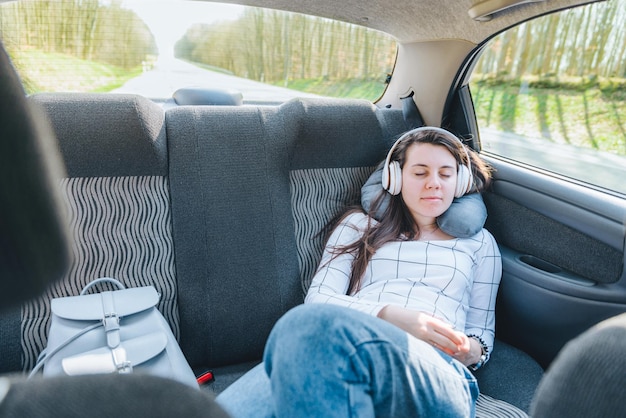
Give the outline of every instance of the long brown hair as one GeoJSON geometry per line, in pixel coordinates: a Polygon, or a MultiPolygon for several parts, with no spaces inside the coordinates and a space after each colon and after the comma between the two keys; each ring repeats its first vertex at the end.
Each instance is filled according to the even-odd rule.
{"type": "MultiPolygon", "coordinates": [[[[362,278],[369,262],[377,250],[387,243],[401,239],[412,240],[418,238],[420,231],[408,208],[405,204],[400,194],[392,196],[382,189],[380,193],[375,199],[370,208],[367,226],[362,236],[355,242],[342,246],[338,246],[331,249],[333,259],[342,254],[350,254],[354,255],[347,294],[353,294],[359,290],[362,278]],[[373,214],[378,213],[387,195],[390,203],[375,223],[373,214]]],[[[400,167],[404,166],[407,149],[412,145],[418,143],[426,143],[445,147],[454,157],[457,162],[457,166],[461,164],[468,165],[467,157],[471,158],[471,169],[473,174],[474,182],[471,192],[481,192],[488,187],[491,177],[491,169],[472,151],[463,145],[461,141],[437,131],[420,129],[418,132],[405,134],[404,139],[396,146],[392,155],[392,161],[399,161],[400,167]]],[[[351,208],[331,224],[330,234],[337,225],[350,214],[364,210],[360,208],[351,208]]]]}

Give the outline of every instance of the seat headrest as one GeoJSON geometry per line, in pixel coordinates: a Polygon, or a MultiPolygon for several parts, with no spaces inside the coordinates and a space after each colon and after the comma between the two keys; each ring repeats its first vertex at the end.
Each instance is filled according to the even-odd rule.
{"type": "Polygon", "coordinates": [[[63,167],[52,130],[27,100],[20,80],[3,46],[0,43],[0,310],[9,307],[41,294],[50,282],[59,278],[64,274],[69,264],[69,251],[67,227],[58,183],[63,174],[63,167]]]}
{"type": "Polygon", "coordinates": [[[30,100],[36,103],[43,108],[56,134],[69,177],[98,177],[123,176],[165,175],[167,171],[167,151],[164,110],[160,106],[148,99],[139,95],[121,94],[63,93],[43,93],[30,96],[30,100]]]}
{"type": "Polygon", "coordinates": [[[243,104],[243,96],[241,92],[233,90],[214,89],[206,88],[193,88],[181,88],[173,93],[173,100],[179,105],[213,105],[238,106],[243,104]]]}

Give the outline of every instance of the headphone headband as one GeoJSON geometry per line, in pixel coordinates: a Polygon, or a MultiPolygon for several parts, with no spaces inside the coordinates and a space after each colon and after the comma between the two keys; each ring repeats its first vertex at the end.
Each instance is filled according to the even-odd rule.
{"type": "Polygon", "coordinates": [[[461,144],[466,154],[468,161],[468,165],[471,164],[471,160],[463,142],[456,136],[449,131],[439,127],[423,126],[411,130],[406,132],[397,139],[390,149],[387,156],[385,163],[387,165],[390,163],[391,157],[397,145],[405,139],[410,136],[421,132],[432,131],[436,132],[440,134],[461,144]]]}

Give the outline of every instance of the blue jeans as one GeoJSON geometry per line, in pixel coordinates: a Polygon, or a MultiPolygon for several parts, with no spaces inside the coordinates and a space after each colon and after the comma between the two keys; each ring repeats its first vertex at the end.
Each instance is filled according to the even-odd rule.
{"type": "Polygon", "coordinates": [[[234,383],[218,396],[216,401],[235,418],[252,417],[461,417],[474,417],[478,386],[472,374],[458,361],[385,321],[348,308],[319,304],[307,304],[294,308],[278,321],[271,333],[266,346],[263,362],[234,383]]]}

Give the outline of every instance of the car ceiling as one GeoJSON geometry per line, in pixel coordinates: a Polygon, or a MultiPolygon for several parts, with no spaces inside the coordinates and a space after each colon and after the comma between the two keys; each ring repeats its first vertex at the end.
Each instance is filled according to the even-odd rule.
{"type": "Polygon", "coordinates": [[[234,3],[302,13],[349,22],[385,32],[393,36],[401,43],[408,43],[433,40],[452,39],[464,40],[477,44],[506,28],[529,18],[576,5],[580,5],[595,2],[587,0],[407,0],[378,1],[365,0],[219,0],[223,3],[234,3]],[[490,10],[497,11],[482,20],[471,18],[490,10]],[[504,8],[511,4],[515,6],[508,8],[504,8]]]}

